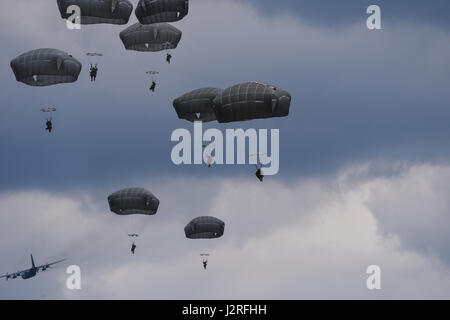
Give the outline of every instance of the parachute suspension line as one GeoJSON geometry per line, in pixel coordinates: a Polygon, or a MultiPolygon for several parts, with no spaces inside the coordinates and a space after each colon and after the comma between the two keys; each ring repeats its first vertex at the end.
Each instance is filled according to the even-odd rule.
{"type": "Polygon", "coordinates": [[[209,246],[205,245],[207,246],[203,246],[202,251],[202,253],[200,255],[203,263],[204,260],[208,261],[210,256],[210,252],[209,248],[206,248],[209,246]]]}
{"type": "Polygon", "coordinates": [[[41,108],[40,111],[45,114],[45,118],[46,126],[48,121],[53,121],[53,116],[57,109],[53,107],[48,107],[46,108],[41,108]]]}
{"type": "Polygon", "coordinates": [[[91,56],[87,54],[88,60],[91,68],[94,64],[91,56]]]}
{"type": "Polygon", "coordinates": [[[130,235],[131,235],[132,243],[134,244],[138,235],[138,229],[137,231],[138,223],[138,215],[133,215],[132,229],[130,235]]]}
{"type": "Polygon", "coordinates": [[[256,157],[256,163],[257,161],[256,165],[255,163],[256,169],[261,169],[263,166],[260,160],[261,158],[261,156],[267,156],[267,153],[263,153],[259,152],[258,153],[250,154],[250,157],[256,157]]]}
{"type": "Polygon", "coordinates": [[[128,233],[128,236],[132,244],[135,244],[136,243],[137,239],[139,236],[139,234],[137,233],[135,228],[132,229],[134,230],[130,233],[128,233]]]}
{"type": "Polygon", "coordinates": [[[208,260],[211,254],[212,248],[213,250],[213,242],[215,241],[211,241],[212,239],[207,239],[202,240],[203,243],[201,247],[202,253],[201,251],[200,256],[204,259],[208,260]]]}
{"type": "Polygon", "coordinates": [[[100,60],[103,56],[103,54],[101,53],[91,53],[89,52],[85,54],[88,58],[88,62],[89,61],[91,67],[99,66],[100,60]]]}
{"type": "Polygon", "coordinates": [[[130,240],[132,244],[135,244],[137,240],[138,235],[136,234],[130,234],[128,235],[130,240]]]}
{"type": "Polygon", "coordinates": [[[157,84],[156,80],[156,76],[160,74],[158,73],[160,72],[156,71],[150,70],[152,71],[146,71],[146,73],[151,79],[151,85],[153,85],[153,83],[157,84]]]}
{"type": "Polygon", "coordinates": [[[125,223],[122,227],[122,231],[128,238],[131,244],[135,244],[139,235],[137,228],[138,223],[137,222],[137,215],[131,215],[126,216],[121,217],[128,220],[128,223],[125,223]]]}
{"type": "Polygon", "coordinates": [[[130,232],[128,234],[129,237],[132,242],[133,245],[141,235],[141,231],[143,230],[142,225],[142,221],[140,220],[143,216],[139,214],[134,214],[136,215],[132,215],[131,228],[130,232]]]}

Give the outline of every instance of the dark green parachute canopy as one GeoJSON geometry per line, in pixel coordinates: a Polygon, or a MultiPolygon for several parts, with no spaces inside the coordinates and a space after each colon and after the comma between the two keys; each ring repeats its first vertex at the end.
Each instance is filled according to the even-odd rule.
{"type": "Polygon", "coordinates": [[[184,119],[192,122],[196,121],[200,121],[207,122],[216,120],[216,118],[213,106],[213,99],[223,90],[218,88],[201,88],[203,89],[198,89],[185,94],[182,96],[174,100],[173,105],[180,119],[184,119]]]}
{"type": "Polygon", "coordinates": [[[248,82],[230,87],[222,91],[214,100],[216,115],[218,122],[222,123],[238,121],[243,121],[255,119],[277,117],[283,117],[288,115],[291,101],[291,95],[286,91],[269,84],[254,82],[248,82]]]}
{"type": "Polygon", "coordinates": [[[149,191],[143,188],[129,188],[117,191],[108,196],[108,200],[111,211],[119,215],[128,215],[135,214],[152,215],[156,214],[159,206],[159,200],[149,191]]]}
{"type": "Polygon", "coordinates": [[[178,21],[182,19],[188,14],[189,4],[189,0],[140,0],[136,8],[135,13],[140,23],[145,24],[149,24],[165,22],[173,22],[178,21]]]}
{"type": "Polygon", "coordinates": [[[101,24],[101,23],[122,25],[127,24],[133,10],[133,5],[127,0],[57,0],[59,10],[63,19],[68,19],[73,13],[67,13],[68,6],[77,5],[81,10],[81,24],[101,24]]]}
{"type": "Polygon", "coordinates": [[[56,49],[44,48],[30,51],[19,56],[11,61],[11,67],[17,80],[31,86],[46,86],[64,83],[71,83],[77,81],[83,65],[77,60],[67,53],[56,49]]]}
{"type": "Polygon", "coordinates": [[[198,217],[189,222],[184,229],[186,237],[190,239],[209,239],[218,238],[222,236],[224,232],[225,224],[224,222],[217,218],[213,217],[205,216],[201,216],[203,217],[198,217]]]}
{"type": "Polygon", "coordinates": [[[166,23],[158,23],[150,25],[144,25],[137,23],[120,32],[120,37],[126,49],[145,52],[149,51],[152,52],[171,49],[175,49],[181,39],[182,32],[176,28],[166,23]]]}

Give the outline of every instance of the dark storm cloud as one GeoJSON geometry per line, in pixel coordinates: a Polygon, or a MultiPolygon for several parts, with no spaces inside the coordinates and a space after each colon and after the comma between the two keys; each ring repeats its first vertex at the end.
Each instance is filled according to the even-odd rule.
{"type": "MultiPolygon", "coordinates": [[[[302,19],[318,26],[333,28],[338,28],[356,23],[361,23],[365,21],[366,17],[364,14],[370,5],[377,5],[381,8],[385,27],[394,25],[398,22],[408,22],[420,24],[431,24],[449,28],[450,24],[448,17],[450,10],[450,3],[445,0],[438,0],[431,2],[423,0],[348,0],[344,1],[324,0],[313,1],[307,0],[279,0],[277,1],[265,0],[252,1],[268,18],[274,14],[285,13],[294,14],[302,19]]],[[[243,0],[244,3],[249,1],[243,0]]]]}
{"type": "Polygon", "coordinates": [[[168,66],[164,61],[164,54],[143,54],[125,51],[117,35],[125,27],[107,26],[89,26],[79,32],[67,30],[54,3],[18,1],[4,16],[3,21],[10,26],[18,18],[21,23],[0,35],[2,43],[8,44],[1,53],[2,111],[0,130],[0,169],[1,189],[8,190],[30,187],[52,189],[110,185],[127,186],[139,177],[198,175],[202,176],[253,175],[253,167],[222,166],[208,171],[198,166],[174,166],[170,161],[171,131],[180,127],[192,129],[191,124],[178,119],[172,107],[172,99],[191,90],[206,86],[223,87],[250,80],[270,82],[292,93],[291,115],[286,118],[256,121],[226,125],[206,124],[204,128],[281,128],[280,178],[329,174],[349,164],[363,162],[369,159],[404,160],[415,162],[435,161],[449,157],[447,143],[450,137],[449,116],[450,51],[448,30],[440,24],[429,24],[409,18],[420,10],[429,15],[440,16],[437,9],[444,2],[437,2],[426,11],[424,2],[413,2],[408,6],[383,4],[383,16],[389,21],[389,13],[398,12],[396,22],[380,31],[370,31],[365,28],[365,15],[361,3],[345,2],[340,6],[327,2],[334,10],[315,10],[320,2],[276,2],[287,16],[260,14],[253,2],[192,1],[190,15],[175,25],[183,31],[183,38],[174,53],[173,65],[168,66]],[[40,47],[54,47],[68,51],[85,64],[78,83],[48,88],[30,88],[16,82],[8,64],[12,58],[30,49],[40,47]],[[83,54],[88,51],[103,51],[105,55],[101,62],[98,82],[93,85],[88,81],[88,62],[83,54]],[[353,18],[336,29],[330,29],[320,13],[331,11],[353,18]],[[38,109],[53,105],[59,109],[54,116],[55,131],[50,135],[43,130],[45,116],[38,109]],[[148,89],[150,84],[143,71],[160,70],[158,89],[154,95],[148,89]],[[224,18],[212,21],[210,13],[215,8],[224,18]],[[316,12],[307,18],[301,12],[316,12]],[[225,19],[233,13],[235,20],[225,19]]]}

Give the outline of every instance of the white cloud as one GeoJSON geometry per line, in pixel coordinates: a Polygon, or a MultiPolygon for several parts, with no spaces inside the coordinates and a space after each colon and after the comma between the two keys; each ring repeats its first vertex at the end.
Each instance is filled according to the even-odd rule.
{"type": "Polygon", "coordinates": [[[138,224],[143,223],[136,256],[130,254],[126,233],[133,225],[133,218],[122,219],[109,212],[105,199],[91,199],[85,195],[52,195],[42,192],[22,192],[1,195],[0,234],[11,241],[0,243],[0,255],[3,259],[2,268],[15,268],[14,262],[24,260],[29,252],[34,252],[38,259],[69,257],[70,262],[82,266],[83,291],[74,293],[64,289],[64,268],[54,270],[33,280],[9,282],[0,289],[0,297],[40,297],[44,289],[48,298],[177,299],[239,299],[380,298],[450,298],[450,271],[438,253],[431,255],[421,250],[420,246],[404,246],[405,228],[409,227],[412,239],[416,233],[429,238],[445,239],[448,231],[438,225],[448,225],[449,218],[442,214],[432,215],[422,220],[405,218],[404,212],[415,206],[414,217],[424,208],[433,208],[448,212],[449,206],[447,200],[449,167],[424,165],[405,168],[400,174],[387,177],[369,177],[363,172],[371,166],[352,167],[332,178],[304,180],[288,186],[270,178],[262,184],[256,181],[236,180],[174,179],[154,184],[150,187],[162,200],[157,216],[141,218],[138,224]],[[213,215],[226,221],[225,235],[221,239],[210,241],[185,240],[183,227],[190,219],[202,215],[213,215]],[[382,291],[366,290],[366,268],[373,263],[382,268],[382,291]],[[203,271],[199,254],[206,250],[212,253],[208,271],[203,271]],[[207,201],[199,203],[199,193],[207,193],[207,201]],[[379,231],[390,229],[388,235],[379,231]],[[414,199],[419,205],[405,199],[414,199]]]}
{"type": "Polygon", "coordinates": [[[450,263],[450,236],[448,232],[450,225],[450,201],[448,195],[450,188],[450,169],[446,166],[421,165],[412,167],[400,176],[388,180],[384,179],[378,179],[366,185],[368,196],[367,205],[380,222],[382,231],[388,234],[398,234],[405,246],[418,249],[430,255],[438,255],[450,263]]]}

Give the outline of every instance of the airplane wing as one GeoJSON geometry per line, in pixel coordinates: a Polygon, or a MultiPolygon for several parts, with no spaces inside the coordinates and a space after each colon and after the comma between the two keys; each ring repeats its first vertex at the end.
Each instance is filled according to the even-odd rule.
{"type": "Polygon", "coordinates": [[[6,278],[6,280],[10,279],[14,279],[21,276],[22,273],[27,271],[29,270],[21,270],[23,271],[19,271],[14,273],[8,273],[0,276],[0,280],[2,278],[6,278]]]}
{"type": "Polygon", "coordinates": [[[63,259],[61,260],[60,260],[50,263],[42,265],[36,267],[36,269],[44,271],[51,266],[64,261],[67,259],[63,259]]]}

